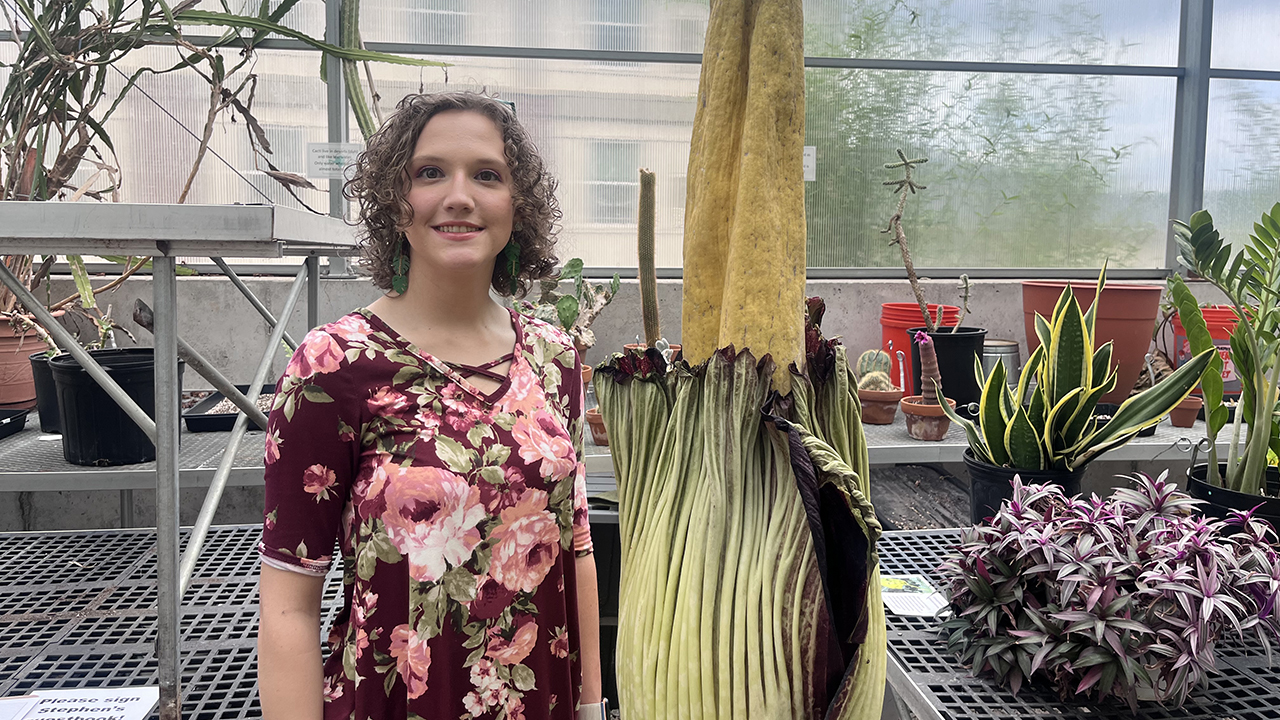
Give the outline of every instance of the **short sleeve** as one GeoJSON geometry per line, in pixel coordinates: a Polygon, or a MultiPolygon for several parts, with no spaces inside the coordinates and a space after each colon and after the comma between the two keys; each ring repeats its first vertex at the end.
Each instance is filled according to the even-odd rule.
{"type": "Polygon", "coordinates": [[[581,357],[575,348],[573,352],[574,362],[573,371],[565,377],[569,426],[577,457],[573,493],[574,503],[573,526],[573,538],[575,554],[580,557],[593,553],[593,549],[587,499],[584,441],[584,407],[585,399],[582,375],[582,366],[581,357]]]}
{"type": "Polygon", "coordinates": [[[265,455],[265,499],[263,535],[259,547],[264,563],[313,575],[324,575],[329,568],[344,509],[359,460],[360,403],[354,390],[354,367],[346,360],[339,340],[321,329],[311,331],[297,348],[279,382],[268,424],[265,455]]]}

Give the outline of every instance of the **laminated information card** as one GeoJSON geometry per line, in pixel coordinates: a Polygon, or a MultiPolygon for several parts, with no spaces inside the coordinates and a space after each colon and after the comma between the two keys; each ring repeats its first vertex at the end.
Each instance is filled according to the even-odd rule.
{"type": "Polygon", "coordinates": [[[38,691],[29,696],[0,699],[0,720],[145,720],[159,700],[159,688],[155,686],[138,687],[108,688],[82,688],[78,689],[38,691]],[[25,703],[22,714],[4,714],[11,708],[16,712],[25,703]]]}
{"type": "Polygon", "coordinates": [[[881,575],[882,598],[885,605],[892,613],[905,616],[935,616],[939,611],[947,606],[947,600],[923,575],[913,574],[911,575],[881,575]]]}

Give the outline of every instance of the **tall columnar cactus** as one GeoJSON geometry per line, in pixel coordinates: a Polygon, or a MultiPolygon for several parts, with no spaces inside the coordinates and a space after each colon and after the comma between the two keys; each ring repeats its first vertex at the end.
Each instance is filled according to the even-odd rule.
{"type": "Polygon", "coordinates": [[[863,352],[857,360],[855,371],[856,376],[861,379],[873,372],[882,372],[886,374],[890,373],[892,365],[891,358],[885,351],[878,348],[874,348],[863,352]]]}
{"type": "Polygon", "coordinates": [[[638,227],[638,267],[646,345],[651,348],[661,336],[656,293],[655,240],[656,211],[655,206],[655,174],[649,170],[640,169],[640,193],[638,227]]]}
{"type": "Polygon", "coordinates": [[[937,389],[941,389],[941,380],[934,343],[926,331],[918,331],[913,338],[919,347],[921,374],[921,395],[923,404],[932,405],[940,404],[937,389]]]}

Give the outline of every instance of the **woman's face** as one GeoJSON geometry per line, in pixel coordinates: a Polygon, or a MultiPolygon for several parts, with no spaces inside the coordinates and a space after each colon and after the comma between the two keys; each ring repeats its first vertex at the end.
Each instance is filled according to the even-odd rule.
{"type": "Polygon", "coordinates": [[[456,273],[474,271],[489,281],[495,259],[510,239],[514,216],[511,173],[505,159],[503,138],[497,125],[489,118],[476,112],[455,110],[440,113],[432,117],[421,131],[406,170],[410,182],[405,198],[413,210],[413,218],[403,230],[411,246],[410,266],[416,271],[456,273]]]}

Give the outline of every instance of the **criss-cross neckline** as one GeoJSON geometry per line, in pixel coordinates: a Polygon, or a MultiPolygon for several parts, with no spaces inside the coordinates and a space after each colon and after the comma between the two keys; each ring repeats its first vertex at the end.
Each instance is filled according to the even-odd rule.
{"type": "Polygon", "coordinates": [[[502,383],[507,380],[507,376],[494,371],[491,369],[504,363],[513,361],[515,356],[514,352],[510,352],[496,359],[477,366],[441,360],[465,379],[476,375],[502,383]]]}

